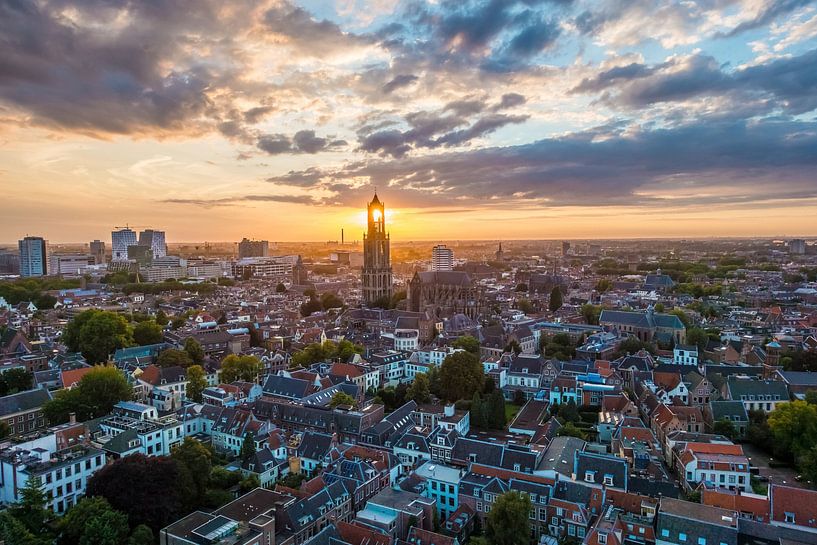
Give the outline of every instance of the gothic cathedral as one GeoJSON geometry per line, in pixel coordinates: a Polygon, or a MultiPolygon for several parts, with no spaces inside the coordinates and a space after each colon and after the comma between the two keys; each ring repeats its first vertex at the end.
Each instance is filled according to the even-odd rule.
{"type": "Polygon", "coordinates": [[[376,193],[367,207],[367,219],[368,229],[363,239],[364,249],[364,262],[362,272],[363,301],[367,306],[386,298],[392,298],[392,270],[390,262],[390,241],[385,229],[385,209],[384,204],[380,202],[376,193]]]}

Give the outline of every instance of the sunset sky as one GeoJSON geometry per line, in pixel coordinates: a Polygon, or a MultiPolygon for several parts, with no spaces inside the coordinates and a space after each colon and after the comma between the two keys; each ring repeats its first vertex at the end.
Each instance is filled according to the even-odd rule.
{"type": "Polygon", "coordinates": [[[126,223],[166,230],[168,241],[230,241],[244,236],[282,241],[338,239],[343,226],[348,238],[361,238],[364,206],[375,188],[389,210],[389,228],[394,239],[440,239],[683,237],[817,234],[817,2],[802,0],[414,0],[231,1],[227,0],[0,0],[0,242],[11,242],[29,233],[60,243],[110,238],[110,229],[126,223]]]}

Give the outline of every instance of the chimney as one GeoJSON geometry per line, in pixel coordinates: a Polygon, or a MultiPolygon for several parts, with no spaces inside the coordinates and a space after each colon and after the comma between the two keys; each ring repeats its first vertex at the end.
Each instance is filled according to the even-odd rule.
{"type": "Polygon", "coordinates": [[[72,425],[77,423],[76,418],[76,414],[75,412],[71,412],[70,414],[69,412],[69,423],[72,424],[72,425]]]}

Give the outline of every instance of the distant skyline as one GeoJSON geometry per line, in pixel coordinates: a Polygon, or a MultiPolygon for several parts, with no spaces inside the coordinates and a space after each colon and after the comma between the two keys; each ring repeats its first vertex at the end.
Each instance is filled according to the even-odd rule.
{"type": "Polygon", "coordinates": [[[112,227],[128,223],[165,230],[168,242],[237,241],[246,236],[274,241],[318,241],[363,238],[365,205],[376,187],[385,205],[392,240],[443,240],[785,237],[817,235],[817,3],[812,0],[703,0],[682,2],[651,0],[291,0],[168,1],[25,0],[0,4],[0,240],[10,244],[30,233],[60,244],[110,239],[112,227]]]}

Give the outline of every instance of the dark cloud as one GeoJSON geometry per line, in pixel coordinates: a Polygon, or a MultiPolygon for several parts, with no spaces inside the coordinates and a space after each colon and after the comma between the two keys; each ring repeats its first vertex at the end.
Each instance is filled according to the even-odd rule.
{"type": "Polygon", "coordinates": [[[419,80],[419,77],[412,74],[403,74],[401,75],[397,75],[383,86],[382,91],[385,94],[389,94],[398,89],[409,86],[419,80]]]}
{"type": "Polygon", "coordinates": [[[257,148],[271,155],[288,154],[315,154],[327,151],[334,151],[343,147],[348,143],[343,140],[321,137],[316,136],[315,130],[302,130],[297,132],[291,137],[281,134],[268,134],[260,136],[256,143],[257,148]]]}
{"type": "Polygon", "coordinates": [[[785,121],[740,122],[698,124],[648,131],[606,127],[510,148],[489,148],[463,152],[403,158],[397,161],[357,161],[340,168],[315,168],[268,179],[273,183],[334,191],[340,203],[355,204],[370,187],[360,188],[361,177],[377,187],[389,187],[402,206],[432,206],[455,199],[464,206],[480,202],[502,202],[504,206],[517,202],[540,202],[550,206],[584,206],[669,204],[659,196],[645,196],[645,188],[657,188],[658,194],[685,188],[691,195],[686,202],[678,201],[678,205],[700,203],[697,193],[707,192],[707,202],[748,203],[766,199],[795,199],[813,195],[813,173],[817,165],[817,123],[785,121]],[[743,187],[742,194],[719,196],[719,186],[743,187]]]}
{"type": "Polygon", "coordinates": [[[728,37],[737,35],[743,32],[757,28],[772,22],[781,16],[790,13],[796,9],[813,3],[813,0],[770,0],[762,10],[753,19],[740,24],[730,31],[719,35],[728,37]]]}
{"type": "Polygon", "coordinates": [[[493,107],[496,110],[498,110],[511,108],[525,104],[527,101],[526,97],[520,94],[516,93],[509,93],[502,95],[500,103],[493,107]]]}
{"type": "Polygon", "coordinates": [[[572,92],[592,92],[605,91],[604,100],[611,104],[637,109],[659,103],[682,101],[704,96],[735,97],[731,102],[737,110],[741,112],[741,105],[750,99],[765,101],[769,108],[780,108],[791,114],[800,114],[817,109],[817,48],[795,57],[780,58],[761,64],[733,70],[719,64],[713,57],[701,54],[652,66],[635,63],[607,70],[591,78],[584,79],[572,92]]]}
{"type": "Polygon", "coordinates": [[[196,198],[191,198],[167,199],[160,201],[164,203],[194,205],[208,208],[218,206],[230,206],[242,203],[255,202],[273,202],[299,204],[317,204],[319,201],[308,195],[245,195],[247,196],[228,197],[212,199],[196,198]]]}

